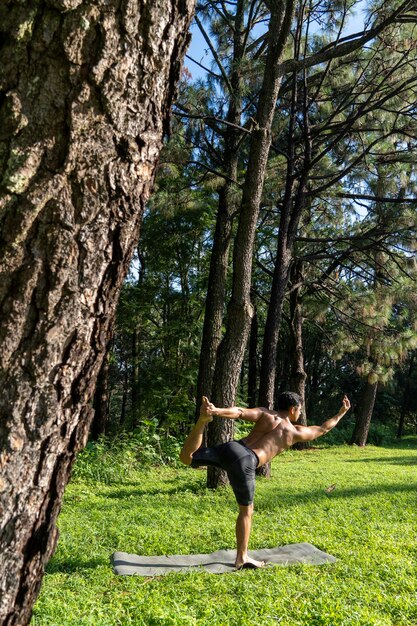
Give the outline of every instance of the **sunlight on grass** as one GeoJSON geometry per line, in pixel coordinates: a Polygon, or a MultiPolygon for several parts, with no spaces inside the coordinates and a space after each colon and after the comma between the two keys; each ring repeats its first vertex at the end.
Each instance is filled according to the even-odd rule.
{"type": "Polygon", "coordinates": [[[213,625],[350,626],[417,626],[417,585],[416,572],[417,540],[416,517],[417,441],[409,439],[407,443],[391,448],[367,447],[363,449],[350,447],[318,448],[303,452],[289,451],[273,461],[273,478],[257,480],[254,521],[250,548],[260,548],[307,541],[338,558],[333,565],[278,567],[220,575],[193,572],[150,579],[138,577],[116,577],[110,568],[109,557],[114,550],[147,554],[176,554],[233,548],[236,507],[231,489],[209,492],[204,488],[205,472],[165,467],[133,470],[123,484],[74,481],[69,485],[59,522],[60,536],[57,552],[49,564],[32,622],[32,626],[93,626],[213,625]]]}

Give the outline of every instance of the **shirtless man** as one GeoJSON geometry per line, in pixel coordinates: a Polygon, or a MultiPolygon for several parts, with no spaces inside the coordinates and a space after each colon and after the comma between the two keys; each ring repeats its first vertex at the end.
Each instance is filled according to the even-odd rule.
{"type": "Polygon", "coordinates": [[[239,512],[236,524],[237,553],[235,564],[237,569],[248,567],[255,568],[262,567],[265,563],[249,558],[248,547],[252,518],[256,468],[263,465],[297,442],[305,442],[314,440],[332,430],[350,408],[350,400],[344,395],[342,406],[335,416],[327,420],[320,426],[304,426],[296,424],[301,412],[301,397],[292,392],[283,392],[278,398],[276,411],[263,408],[216,408],[207,398],[203,397],[199,418],[186,440],[179,457],[183,463],[192,467],[211,465],[224,469],[227,473],[232,488],[239,506],[239,512]],[[252,422],[254,426],[248,436],[239,441],[233,441],[207,448],[202,447],[203,435],[206,424],[212,420],[214,416],[229,419],[241,419],[252,422]]]}

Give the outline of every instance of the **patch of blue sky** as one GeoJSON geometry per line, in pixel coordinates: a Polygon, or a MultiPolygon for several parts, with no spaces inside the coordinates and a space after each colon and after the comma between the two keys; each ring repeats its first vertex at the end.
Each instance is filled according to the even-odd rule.
{"type": "MultiPolygon", "coordinates": [[[[207,72],[204,68],[218,73],[212,53],[199,28],[194,21],[190,28],[191,40],[184,63],[184,65],[190,73],[193,80],[205,79],[207,76],[207,72]]],[[[365,26],[365,22],[367,18],[367,0],[358,0],[352,9],[351,14],[347,20],[342,33],[343,37],[362,32],[365,26]]],[[[258,37],[262,35],[266,29],[266,24],[258,24],[254,30],[253,36],[258,37]]],[[[323,30],[323,26],[318,23],[313,26],[312,31],[318,33],[323,30]]]]}
{"type": "Polygon", "coordinates": [[[205,79],[207,75],[207,71],[203,67],[211,68],[213,61],[213,57],[208,46],[203,37],[197,25],[193,22],[190,29],[191,37],[191,41],[184,61],[184,65],[190,73],[193,80],[205,79]]]}
{"type": "Polygon", "coordinates": [[[371,204],[371,200],[364,199],[358,200],[352,199],[349,204],[349,209],[354,212],[351,215],[352,221],[362,221],[366,218],[369,213],[369,209],[371,204]]]}

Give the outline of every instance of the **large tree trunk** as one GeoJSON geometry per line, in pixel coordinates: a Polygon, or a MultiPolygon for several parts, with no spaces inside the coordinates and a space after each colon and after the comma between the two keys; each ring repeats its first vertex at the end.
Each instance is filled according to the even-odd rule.
{"type": "MultiPolygon", "coordinates": [[[[303,210],[305,206],[311,147],[307,108],[304,111],[304,138],[305,148],[303,168],[297,186],[295,185],[296,177],[296,160],[294,135],[298,108],[298,96],[297,77],[294,73],[288,139],[288,150],[289,158],[287,167],[285,191],[280,218],[277,252],[275,263],[263,343],[260,377],[259,401],[262,406],[273,407],[274,402],[277,350],[284,300],[293,254],[294,241],[303,210]],[[297,189],[293,199],[294,188],[297,189]]],[[[297,40],[300,40],[300,22],[297,31],[297,40]]],[[[306,95],[304,90],[304,100],[306,95]]]]}
{"type": "MultiPolygon", "coordinates": [[[[262,86],[259,98],[256,119],[256,126],[252,133],[248,160],[233,256],[233,276],[232,295],[228,307],[226,332],[218,350],[213,385],[213,396],[219,406],[232,406],[235,401],[236,391],[253,314],[253,309],[250,299],[253,247],[271,139],[271,130],[278,92],[282,77],[279,72],[279,65],[291,25],[294,2],[277,1],[271,4],[271,18],[269,26],[269,40],[262,86]]],[[[208,472],[208,486],[216,487],[220,472],[208,472]]],[[[221,441],[227,440],[227,434],[221,433],[221,441]]]]}
{"type": "MultiPolygon", "coordinates": [[[[211,258],[199,368],[197,387],[197,415],[202,395],[208,396],[216,406],[224,406],[223,396],[213,389],[213,381],[217,352],[221,339],[224,313],[229,255],[233,216],[236,210],[236,193],[240,132],[237,128],[241,124],[242,104],[242,84],[241,63],[243,54],[244,28],[244,2],[239,0],[236,7],[234,37],[233,59],[230,81],[234,92],[230,94],[227,121],[231,124],[226,127],[224,138],[224,171],[227,179],[219,193],[218,210],[211,258]]],[[[233,421],[215,418],[207,430],[207,445],[213,445],[233,439],[234,426],[233,421]]],[[[207,470],[207,486],[227,483],[226,473],[210,466],[207,470]]]]}
{"type": "Polygon", "coordinates": [[[138,235],[142,212],[149,194],[185,46],[193,2],[189,0],[154,0],[150,2],[103,0],[91,3],[74,0],[32,0],[1,3],[0,94],[0,175],[2,196],[0,206],[0,302],[1,312],[0,343],[0,486],[2,527],[0,537],[0,625],[27,625],[40,587],[44,566],[53,552],[57,541],[56,520],[75,454],[85,443],[93,413],[91,402],[96,380],[102,363],[118,297],[138,235]]]}
{"type": "Polygon", "coordinates": [[[349,443],[352,445],[365,446],[367,441],[369,430],[377,392],[378,382],[371,382],[367,381],[363,393],[356,411],[356,421],[353,433],[349,443]]]}

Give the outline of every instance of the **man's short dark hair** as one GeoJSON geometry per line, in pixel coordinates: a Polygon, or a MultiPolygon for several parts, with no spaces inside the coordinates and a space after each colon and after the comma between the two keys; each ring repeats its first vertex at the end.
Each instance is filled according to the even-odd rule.
{"type": "Polygon", "coordinates": [[[289,410],[290,407],[295,406],[301,406],[302,402],[300,395],[294,392],[288,391],[280,393],[277,399],[277,410],[289,410]]]}

